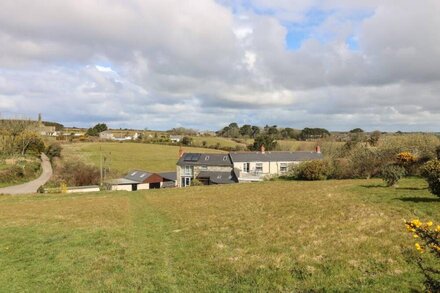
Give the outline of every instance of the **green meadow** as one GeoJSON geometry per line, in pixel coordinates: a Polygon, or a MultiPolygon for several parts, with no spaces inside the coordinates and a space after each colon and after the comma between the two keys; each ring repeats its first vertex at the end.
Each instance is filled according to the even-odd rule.
{"type": "Polygon", "coordinates": [[[1,291],[48,292],[52,291],[207,292],[252,291],[304,292],[317,291],[411,292],[423,290],[423,277],[414,263],[414,240],[406,231],[403,220],[416,218],[440,222],[440,200],[429,193],[422,179],[403,179],[397,188],[387,188],[378,180],[355,180],[308,182],[280,181],[222,186],[210,186],[128,192],[116,192],[76,195],[0,196],[0,285],[1,291]]]}
{"type": "MultiPolygon", "coordinates": [[[[101,143],[83,143],[63,144],[63,150],[62,154],[64,160],[80,160],[100,167],[101,154],[106,160],[105,164],[113,171],[120,173],[124,173],[133,169],[137,169],[154,172],[171,171],[175,171],[179,152],[179,146],[173,146],[153,144],[147,144],[124,142],[125,143],[111,142],[105,142],[101,143]]],[[[184,152],[199,152],[218,153],[222,151],[203,148],[183,147],[184,152]]]]}

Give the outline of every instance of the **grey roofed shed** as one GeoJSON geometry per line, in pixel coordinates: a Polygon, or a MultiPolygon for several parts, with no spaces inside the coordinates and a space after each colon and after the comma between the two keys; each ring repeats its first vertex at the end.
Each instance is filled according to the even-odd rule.
{"type": "Polygon", "coordinates": [[[232,166],[231,160],[228,154],[224,154],[194,153],[184,153],[177,163],[177,165],[181,166],[188,165],[194,165],[201,166],[199,165],[214,166],[232,166]]]}
{"type": "Polygon", "coordinates": [[[145,181],[144,180],[151,176],[153,173],[137,170],[133,170],[125,176],[123,177],[126,179],[134,181],[137,183],[141,183],[145,181]]]}
{"type": "Polygon", "coordinates": [[[241,153],[235,152],[237,153],[229,153],[233,163],[234,162],[288,162],[299,161],[318,160],[323,158],[322,153],[312,152],[267,152],[263,153],[259,152],[245,152],[241,153]]]}

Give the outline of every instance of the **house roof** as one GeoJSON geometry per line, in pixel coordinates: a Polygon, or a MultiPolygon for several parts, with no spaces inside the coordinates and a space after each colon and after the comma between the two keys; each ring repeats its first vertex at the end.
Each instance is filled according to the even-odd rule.
{"type": "Polygon", "coordinates": [[[162,173],[157,173],[158,175],[167,180],[173,181],[177,181],[177,173],[175,172],[160,172],[162,173]]]}
{"type": "Polygon", "coordinates": [[[210,182],[217,184],[225,184],[236,183],[237,179],[233,171],[229,172],[208,171],[201,171],[197,177],[200,178],[209,178],[210,182]]]}
{"type": "Polygon", "coordinates": [[[123,178],[128,179],[134,181],[138,183],[142,183],[143,182],[149,177],[154,174],[144,171],[138,170],[134,170],[132,171],[123,178]]]}
{"type": "Polygon", "coordinates": [[[184,153],[177,163],[177,165],[181,166],[186,165],[196,165],[217,166],[232,166],[232,162],[228,154],[224,154],[194,153],[184,153]]]}
{"type": "Polygon", "coordinates": [[[257,152],[244,152],[240,153],[236,152],[234,153],[230,153],[230,156],[233,162],[281,162],[304,161],[322,159],[323,157],[321,153],[313,152],[263,152],[265,153],[257,152]]]}

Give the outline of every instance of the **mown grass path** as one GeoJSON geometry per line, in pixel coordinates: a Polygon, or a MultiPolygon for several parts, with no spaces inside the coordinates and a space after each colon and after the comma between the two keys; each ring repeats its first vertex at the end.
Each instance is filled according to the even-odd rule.
{"type": "Polygon", "coordinates": [[[4,291],[36,292],[69,291],[188,292],[273,291],[366,291],[406,292],[423,290],[422,277],[413,261],[415,255],[414,240],[406,232],[402,220],[415,217],[440,222],[440,201],[426,190],[426,184],[420,179],[403,180],[398,188],[384,188],[378,180],[357,180],[314,182],[270,182],[134,192],[119,192],[84,195],[0,196],[0,287],[4,291]]]}

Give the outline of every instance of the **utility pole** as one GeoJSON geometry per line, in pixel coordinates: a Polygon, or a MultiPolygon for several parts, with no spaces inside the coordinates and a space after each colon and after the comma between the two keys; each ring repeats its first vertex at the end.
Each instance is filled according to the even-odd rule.
{"type": "Polygon", "coordinates": [[[103,161],[102,152],[102,148],[100,145],[100,186],[103,186],[103,161]]]}

